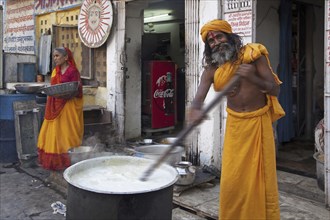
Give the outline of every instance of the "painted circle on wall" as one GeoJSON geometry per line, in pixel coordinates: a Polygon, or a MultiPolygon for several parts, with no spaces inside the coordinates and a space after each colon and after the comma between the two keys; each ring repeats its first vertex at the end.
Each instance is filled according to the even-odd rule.
{"type": "Polygon", "coordinates": [[[113,20],[113,11],[111,1],[107,0],[84,0],[80,10],[78,25],[78,30],[79,36],[81,40],[87,47],[94,48],[100,47],[107,39],[110,33],[111,28],[113,20]]]}

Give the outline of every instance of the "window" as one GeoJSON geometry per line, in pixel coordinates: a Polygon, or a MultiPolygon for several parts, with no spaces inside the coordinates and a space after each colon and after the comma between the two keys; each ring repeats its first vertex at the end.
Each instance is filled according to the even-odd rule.
{"type": "Polygon", "coordinates": [[[62,45],[68,47],[72,51],[77,67],[80,72],[82,78],[88,80],[94,80],[102,87],[106,87],[107,78],[106,65],[106,43],[98,48],[90,48],[85,46],[81,41],[79,37],[77,26],[53,26],[54,41],[52,43],[53,48],[62,45]]]}

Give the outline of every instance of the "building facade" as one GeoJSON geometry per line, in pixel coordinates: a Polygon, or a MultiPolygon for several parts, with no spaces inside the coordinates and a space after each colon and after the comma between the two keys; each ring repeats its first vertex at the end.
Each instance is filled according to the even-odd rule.
{"type": "MultiPolygon", "coordinates": [[[[127,140],[140,137],[144,132],[144,118],[142,110],[143,73],[143,63],[154,51],[150,49],[166,48],[167,55],[177,64],[178,70],[184,69],[183,75],[178,73],[178,93],[184,97],[177,100],[177,124],[184,124],[184,113],[192,101],[198,86],[203,67],[202,61],[204,46],[199,34],[201,26],[208,21],[217,18],[226,19],[232,24],[233,30],[243,36],[244,43],[261,42],[268,48],[272,67],[283,82],[279,99],[286,112],[286,117],[278,122],[275,127],[278,143],[287,142],[295,138],[313,139],[315,125],[320,119],[325,118],[325,142],[324,153],[326,204],[329,204],[330,131],[329,104],[330,81],[329,56],[329,17],[330,3],[326,0],[304,0],[294,1],[274,0],[270,1],[252,0],[220,0],[216,1],[190,0],[175,1],[115,0],[111,1],[113,12],[111,29],[105,43],[96,48],[91,48],[83,44],[78,33],[79,17],[84,0],[62,1],[19,1],[7,0],[4,9],[4,67],[2,88],[6,88],[6,84],[17,81],[17,63],[29,62],[36,63],[36,73],[45,75],[46,81],[52,66],[51,56],[41,55],[54,47],[61,45],[68,46],[74,53],[84,80],[85,105],[97,105],[111,111],[113,120],[107,136],[110,142],[119,142],[123,143],[127,140]],[[157,15],[159,10],[168,15],[167,20],[151,20],[147,22],[145,18],[157,15]]],[[[196,164],[221,166],[221,152],[225,129],[226,115],[225,100],[210,113],[208,118],[190,134],[185,143],[187,158],[196,164]]],[[[212,88],[206,99],[206,104],[216,96],[212,88]]]]}

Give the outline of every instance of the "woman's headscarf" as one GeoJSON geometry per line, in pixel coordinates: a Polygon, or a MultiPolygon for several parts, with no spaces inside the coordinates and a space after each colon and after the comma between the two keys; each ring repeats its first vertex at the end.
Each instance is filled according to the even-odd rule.
{"type": "Polygon", "coordinates": [[[210,31],[219,31],[227,33],[232,33],[232,28],[230,24],[226,21],[224,20],[216,19],[211,21],[210,21],[207,23],[202,27],[200,32],[203,42],[205,42],[207,38],[207,36],[210,31]]]}
{"type": "MultiPolygon", "coordinates": [[[[54,49],[54,50],[58,52],[64,56],[68,55],[66,56],[68,56],[68,60],[67,61],[70,66],[72,66],[76,67],[76,64],[71,51],[69,48],[65,47],[58,47],[54,49]]],[[[60,67],[58,66],[55,67],[58,68],[57,71],[59,70],[60,67]]]]}

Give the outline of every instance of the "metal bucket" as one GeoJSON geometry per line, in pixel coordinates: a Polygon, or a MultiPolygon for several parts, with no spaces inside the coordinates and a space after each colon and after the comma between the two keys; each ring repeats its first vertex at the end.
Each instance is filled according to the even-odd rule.
{"type": "Polygon", "coordinates": [[[177,139],[177,137],[166,137],[168,138],[164,138],[156,140],[157,143],[162,144],[170,144],[174,143],[177,139]]]}
{"type": "MultiPolygon", "coordinates": [[[[163,155],[166,150],[171,146],[169,145],[159,145],[155,144],[157,145],[148,145],[140,146],[135,148],[135,156],[140,157],[156,160],[163,155]]],[[[171,165],[175,165],[175,164],[180,162],[182,158],[182,155],[184,151],[184,148],[180,146],[175,146],[168,156],[165,161],[167,163],[171,165]]]]}
{"type": "Polygon", "coordinates": [[[99,146],[99,144],[94,145],[96,146],[82,146],[71,148],[68,151],[71,163],[71,165],[84,160],[98,157],[105,156],[110,156],[114,153],[102,151],[103,148],[99,146]]]}
{"type": "Polygon", "coordinates": [[[93,150],[94,147],[90,146],[80,146],[78,147],[72,148],[68,150],[69,155],[71,163],[72,164],[74,164],[83,160],[89,159],[94,157],[96,156],[94,156],[96,152],[94,151],[93,150]]]}
{"type": "Polygon", "coordinates": [[[109,156],[107,157],[101,157],[85,160],[77,163],[71,166],[64,171],[64,178],[68,183],[68,190],[66,219],[105,219],[109,220],[132,219],[160,219],[171,220],[172,212],[173,184],[178,180],[178,174],[174,168],[168,165],[164,164],[157,168],[150,178],[145,182],[141,182],[139,178],[129,179],[126,181],[116,181],[117,176],[120,180],[123,176],[132,174],[141,177],[146,169],[154,163],[151,160],[142,158],[127,156],[109,156]],[[166,178],[158,184],[159,176],[166,174],[166,178]],[[87,172],[90,178],[83,178],[86,176],[81,176],[83,172],[87,172]],[[119,178],[118,175],[117,169],[123,171],[119,178]],[[104,174],[98,168],[106,171],[104,174]],[[83,181],[79,181],[79,177],[87,182],[83,181]],[[125,185],[129,186],[125,192],[125,185]],[[154,186],[148,187],[151,182],[154,186]],[[140,172],[133,172],[132,170],[136,171],[136,168],[140,172]],[[100,179],[98,174],[102,173],[100,179]]]}
{"type": "Polygon", "coordinates": [[[324,171],[324,154],[319,152],[315,152],[313,156],[316,161],[317,180],[318,187],[323,191],[325,190],[325,186],[324,171]]]}

